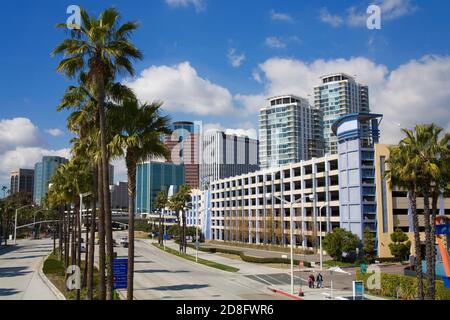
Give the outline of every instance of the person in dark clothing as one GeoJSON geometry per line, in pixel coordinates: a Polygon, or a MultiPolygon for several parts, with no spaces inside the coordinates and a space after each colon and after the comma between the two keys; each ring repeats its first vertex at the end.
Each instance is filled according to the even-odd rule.
{"type": "Polygon", "coordinates": [[[319,273],[316,279],[317,284],[317,288],[323,288],[323,276],[319,273]]]}
{"type": "Polygon", "coordinates": [[[314,288],[315,278],[313,274],[312,273],[309,277],[308,281],[309,287],[310,288],[314,288]]]}

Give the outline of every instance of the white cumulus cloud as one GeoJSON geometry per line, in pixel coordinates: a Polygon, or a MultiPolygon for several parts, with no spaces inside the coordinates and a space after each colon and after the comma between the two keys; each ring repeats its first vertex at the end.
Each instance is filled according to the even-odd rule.
{"type": "Polygon", "coordinates": [[[274,36],[270,36],[265,39],[265,45],[271,48],[279,49],[284,48],[286,47],[286,43],[283,40],[278,37],[274,36]]]}
{"type": "Polygon", "coordinates": [[[290,15],[286,13],[276,12],[275,10],[271,10],[270,12],[270,16],[272,20],[276,21],[280,21],[284,22],[293,23],[295,22],[295,19],[290,15]]]}
{"type": "Polygon", "coordinates": [[[334,15],[329,12],[327,8],[322,8],[320,11],[320,20],[325,23],[331,25],[332,27],[336,27],[340,26],[343,22],[343,18],[342,17],[338,15],[334,15]]]}
{"type": "Polygon", "coordinates": [[[41,137],[40,139],[39,129],[32,123],[30,119],[26,118],[16,118],[12,119],[0,119],[0,153],[4,152],[16,146],[22,146],[24,147],[35,146],[41,143],[41,137]]]}
{"type": "Polygon", "coordinates": [[[165,0],[165,1],[169,7],[175,8],[182,7],[194,6],[197,12],[204,11],[206,8],[206,4],[204,0],[165,0]]]}
{"type": "Polygon", "coordinates": [[[193,113],[204,116],[209,115],[219,115],[228,114],[234,110],[233,105],[233,97],[229,90],[225,88],[199,76],[196,70],[191,66],[189,62],[184,62],[177,65],[171,66],[152,66],[144,70],[138,78],[126,82],[127,85],[134,90],[140,100],[148,102],[159,100],[164,102],[163,108],[168,111],[173,112],[193,113]]]}
{"type": "Polygon", "coordinates": [[[413,13],[419,8],[410,0],[377,0],[373,2],[368,2],[363,6],[351,6],[346,9],[346,14],[339,15],[330,13],[326,8],[322,8],[319,12],[319,17],[321,21],[334,27],[338,27],[344,24],[344,22],[348,25],[354,27],[365,27],[369,15],[367,12],[368,5],[378,5],[381,10],[381,17],[382,21],[391,21],[413,13]]]}
{"type": "Polygon", "coordinates": [[[13,119],[0,119],[0,183],[9,187],[9,176],[11,171],[21,168],[34,168],[35,163],[39,162],[43,156],[52,155],[70,158],[70,149],[51,150],[47,148],[45,142],[41,137],[38,127],[28,118],[15,118],[13,119]]]}
{"type": "Polygon", "coordinates": [[[244,53],[240,54],[238,54],[235,48],[231,48],[229,51],[227,56],[229,61],[232,66],[236,68],[241,66],[244,61],[246,57],[246,56],[244,53]]]}
{"type": "Polygon", "coordinates": [[[64,134],[64,133],[61,129],[57,128],[49,128],[51,129],[47,129],[46,132],[52,136],[56,137],[63,136],[64,134]]]}

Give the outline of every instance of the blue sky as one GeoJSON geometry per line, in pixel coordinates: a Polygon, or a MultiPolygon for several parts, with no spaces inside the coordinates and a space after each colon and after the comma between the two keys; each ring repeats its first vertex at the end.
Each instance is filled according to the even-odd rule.
{"type": "Polygon", "coordinates": [[[201,120],[209,126],[238,131],[255,135],[257,128],[257,110],[263,106],[265,97],[274,94],[294,93],[305,96],[311,92],[321,73],[345,71],[357,75],[358,80],[370,85],[373,96],[373,111],[384,112],[386,119],[386,142],[399,131],[392,126],[410,126],[421,120],[437,122],[445,128],[450,128],[450,94],[446,93],[450,76],[450,18],[450,2],[441,0],[308,1],[268,0],[153,0],[104,1],[19,0],[3,2],[0,12],[2,48],[0,52],[1,77],[0,82],[0,128],[7,132],[0,133],[4,145],[0,149],[0,183],[5,181],[8,171],[14,166],[32,167],[39,155],[54,151],[65,154],[70,136],[65,128],[66,113],[56,113],[55,108],[69,81],[55,71],[59,58],[50,57],[50,52],[65,36],[64,32],[55,28],[55,24],[67,20],[66,8],[72,4],[81,5],[92,13],[98,13],[106,7],[113,6],[119,9],[124,20],[138,20],[141,26],[132,39],[144,53],[145,59],[136,64],[137,75],[135,79],[123,79],[135,89],[142,100],[164,100],[167,112],[176,120],[201,120]],[[373,2],[382,7],[382,30],[369,30],[358,19],[364,16],[367,6],[373,2]],[[415,87],[424,78],[429,85],[415,87]],[[429,94],[436,96],[430,100],[429,94]]]}

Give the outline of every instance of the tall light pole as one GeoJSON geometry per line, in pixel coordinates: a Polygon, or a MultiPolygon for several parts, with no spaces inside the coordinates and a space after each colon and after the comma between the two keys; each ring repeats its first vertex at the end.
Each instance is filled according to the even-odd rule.
{"type": "Polygon", "coordinates": [[[93,192],[86,192],[88,193],[83,193],[79,195],[80,201],[80,216],[79,214],[80,220],[80,234],[81,232],[82,217],[83,205],[83,199],[93,194],[91,193],[93,192]]]}
{"type": "Polygon", "coordinates": [[[14,237],[14,245],[16,245],[17,228],[18,212],[23,209],[29,207],[34,207],[34,205],[26,205],[24,206],[19,208],[15,210],[15,220],[14,237]]]}
{"type": "Polygon", "coordinates": [[[305,200],[303,199],[313,199],[313,195],[310,195],[305,197],[301,197],[301,198],[294,201],[286,201],[286,200],[272,194],[266,194],[266,198],[270,198],[271,196],[290,206],[290,245],[291,279],[291,294],[295,294],[294,285],[294,219],[293,208],[294,204],[300,203],[301,202],[305,200]]]}
{"type": "Polygon", "coordinates": [[[199,246],[198,235],[198,230],[199,212],[199,195],[197,195],[196,198],[196,233],[196,244],[195,242],[196,250],[196,262],[198,263],[199,246]]]}
{"type": "MultiPolygon", "coordinates": [[[[34,219],[33,224],[33,228],[36,228],[36,214],[42,212],[46,210],[47,209],[40,209],[38,210],[33,213],[34,219]]],[[[35,236],[36,238],[36,233],[35,236]]]]}
{"type": "Polygon", "coordinates": [[[319,208],[319,229],[320,237],[319,235],[320,243],[320,269],[322,272],[323,268],[323,253],[322,236],[322,220],[321,222],[322,214],[322,209],[327,207],[329,205],[327,204],[323,205],[319,208]]]}

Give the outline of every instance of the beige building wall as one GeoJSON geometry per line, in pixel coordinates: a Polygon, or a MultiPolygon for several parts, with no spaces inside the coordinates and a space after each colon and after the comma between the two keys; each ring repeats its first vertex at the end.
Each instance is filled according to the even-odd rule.
{"type": "MultiPolygon", "coordinates": [[[[406,232],[412,244],[411,253],[415,255],[414,233],[407,232],[409,225],[408,215],[405,214],[409,207],[409,203],[406,192],[390,186],[390,183],[383,179],[382,168],[383,158],[387,160],[390,154],[388,145],[378,144],[375,147],[376,183],[378,238],[378,254],[380,258],[392,257],[389,247],[391,240],[390,236],[398,227],[406,232]],[[383,183],[385,187],[386,195],[383,201],[383,183]]],[[[420,227],[424,227],[424,221],[422,212],[424,207],[423,198],[417,198],[417,208],[419,211],[419,223],[420,227]]],[[[447,216],[450,217],[450,198],[446,198],[444,202],[447,216]]],[[[425,235],[422,231],[421,236],[421,241],[425,240],[425,235]]],[[[385,170],[389,170],[388,166],[384,165],[385,170]]],[[[438,200],[438,210],[440,205],[438,200]]]]}

